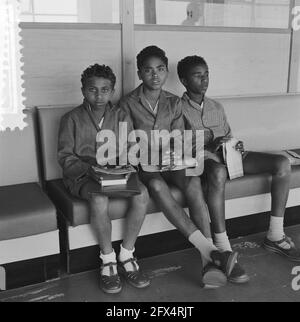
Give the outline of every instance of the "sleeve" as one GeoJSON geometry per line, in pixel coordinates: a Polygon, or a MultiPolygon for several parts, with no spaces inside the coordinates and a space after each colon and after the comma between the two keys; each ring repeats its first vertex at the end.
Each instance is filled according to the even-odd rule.
{"type": "Polygon", "coordinates": [[[75,123],[73,119],[68,115],[62,117],[60,124],[58,139],[58,161],[63,170],[64,176],[71,179],[79,181],[83,177],[86,175],[90,167],[90,164],[81,160],[74,152],[75,146],[75,123]]]}
{"type": "Polygon", "coordinates": [[[185,124],[183,114],[183,110],[181,100],[178,98],[175,104],[174,115],[174,117],[171,124],[171,131],[172,131],[176,129],[180,130],[183,133],[185,129],[185,124]]]}
{"type": "Polygon", "coordinates": [[[220,104],[220,106],[222,114],[222,123],[225,135],[223,136],[226,138],[232,138],[232,132],[230,126],[228,122],[227,117],[225,113],[224,107],[220,104]]]}
{"type": "MultiPolygon", "coordinates": [[[[129,107],[128,108],[127,103],[121,103],[120,101],[119,105],[120,111],[120,116],[121,122],[126,122],[127,124],[127,163],[131,163],[128,161],[135,157],[135,156],[134,152],[133,154],[134,155],[130,156],[132,149],[131,149],[137,142],[137,140],[134,133],[134,127],[129,107]],[[133,136],[129,142],[129,138],[130,135],[133,136]]],[[[125,153],[125,151],[122,152],[125,153]]]]}

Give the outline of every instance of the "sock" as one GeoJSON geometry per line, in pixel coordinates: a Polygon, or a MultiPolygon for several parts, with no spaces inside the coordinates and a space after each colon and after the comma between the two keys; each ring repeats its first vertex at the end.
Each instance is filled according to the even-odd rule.
{"type": "Polygon", "coordinates": [[[211,237],[207,237],[207,239],[210,243],[214,244],[213,239],[211,237]]]}
{"type": "MultiPolygon", "coordinates": [[[[116,255],[114,251],[109,254],[102,254],[100,251],[100,257],[102,261],[103,264],[106,264],[112,262],[116,263],[116,255]]],[[[104,267],[101,274],[104,275],[110,276],[110,268],[111,267],[107,266],[105,267],[104,267]]],[[[114,274],[117,274],[117,268],[115,264],[113,267],[113,270],[114,274]]]]}
{"type": "Polygon", "coordinates": [[[188,239],[200,252],[201,254],[203,266],[205,266],[207,263],[212,261],[211,257],[210,256],[211,251],[216,250],[218,249],[213,245],[213,243],[208,240],[200,231],[201,230],[197,230],[191,234],[188,239]]]}
{"type": "Polygon", "coordinates": [[[228,251],[232,251],[232,249],[227,235],[226,231],[222,233],[216,233],[214,234],[215,240],[215,245],[221,252],[228,251]]]}
{"type": "MultiPolygon", "coordinates": [[[[129,250],[123,247],[122,243],[120,246],[119,262],[123,262],[129,259],[134,257],[133,254],[135,250],[133,247],[133,250],[129,250]]],[[[124,265],[124,267],[127,272],[131,271],[135,271],[135,269],[134,265],[133,264],[129,262],[124,265]]],[[[137,267],[136,268],[139,269],[139,267],[136,263],[137,267]]]]}
{"type": "Polygon", "coordinates": [[[285,218],[281,217],[270,216],[270,220],[269,229],[267,234],[267,238],[271,241],[277,241],[282,239],[284,235],[283,224],[284,219],[285,218]]]}

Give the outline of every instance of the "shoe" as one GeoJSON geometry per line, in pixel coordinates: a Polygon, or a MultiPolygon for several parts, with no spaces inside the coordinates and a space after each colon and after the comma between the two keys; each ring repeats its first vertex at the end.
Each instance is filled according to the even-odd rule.
{"type": "Polygon", "coordinates": [[[262,245],[262,247],[269,251],[277,253],[286,257],[291,261],[300,262],[300,251],[298,250],[293,242],[290,237],[284,236],[281,240],[277,241],[271,241],[266,237],[262,245]]]}
{"type": "Polygon", "coordinates": [[[232,271],[237,260],[238,253],[229,251],[221,252],[217,250],[215,250],[210,253],[210,255],[214,264],[220,268],[227,277],[229,277],[232,271]]]}
{"type": "Polygon", "coordinates": [[[138,267],[137,263],[137,259],[133,257],[123,262],[120,262],[121,266],[120,268],[122,274],[125,278],[128,283],[133,286],[137,288],[144,288],[150,285],[150,279],[143,273],[141,271],[138,267]],[[128,263],[132,263],[133,267],[134,267],[134,271],[126,271],[124,265],[128,263]]]}
{"type": "Polygon", "coordinates": [[[212,263],[209,263],[204,267],[202,277],[203,288],[208,289],[213,289],[221,287],[226,285],[227,281],[227,277],[225,275],[216,265],[212,263]]]}
{"type": "Polygon", "coordinates": [[[117,265],[117,263],[115,262],[109,262],[109,263],[102,265],[101,270],[100,284],[100,288],[106,293],[110,294],[114,294],[119,293],[122,289],[122,285],[121,280],[118,274],[114,274],[113,267],[117,265]],[[109,266],[110,272],[110,276],[104,275],[102,275],[103,268],[109,266]]]}
{"type": "Polygon", "coordinates": [[[228,281],[232,283],[240,284],[247,283],[250,279],[250,278],[242,267],[239,263],[235,263],[235,264],[229,277],[228,276],[228,281]]]}

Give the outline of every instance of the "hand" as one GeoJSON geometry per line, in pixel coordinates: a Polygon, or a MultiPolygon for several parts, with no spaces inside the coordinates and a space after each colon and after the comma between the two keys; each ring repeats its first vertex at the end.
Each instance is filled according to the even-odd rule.
{"type": "Polygon", "coordinates": [[[244,145],[242,141],[238,141],[235,147],[236,150],[242,152],[240,153],[244,153],[245,152],[244,147],[244,145]]]}
{"type": "Polygon", "coordinates": [[[166,151],[162,158],[161,169],[168,168],[173,169],[178,163],[179,165],[182,160],[181,157],[173,151],[167,150],[169,151],[166,151]]]}
{"type": "Polygon", "coordinates": [[[208,144],[207,150],[209,150],[209,151],[214,153],[220,148],[223,143],[225,143],[231,139],[227,137],[220,137],[216,138],[209,146],[208,144]]]}

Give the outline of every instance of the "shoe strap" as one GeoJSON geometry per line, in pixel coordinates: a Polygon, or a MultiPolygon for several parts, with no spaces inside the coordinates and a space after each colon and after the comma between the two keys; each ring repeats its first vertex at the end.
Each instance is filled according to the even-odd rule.
{"type": "Polygon", "coordinates": [[[132,263],[134,270],[134,271],[138,271],[137,260],[137,258],[133,257],[131,258],[130,258],[120,263],[123,265],[123,266],[127,264],[128,263],[132,263]]]}
{"type": "Polygon", "coordinates": [[[113,266],[117,266],[117,262],[109,262],[107,263],[106,263],[101,266],[101,268],[102,272],[104,267],[108,267],[109,265],[109,270],[110,276],[117,275],[114,273],[113,266]]]}
{"type": "Polygon", "coordinates": [[[278,241],[276,241],[276,243],[280,248],[280,246],[282,243],[286,243],[290,245],[291,248],[294,248],[295,246],[293,242],[290,237],[289,237],[285,235],[284,235],[282,239],[278,241]]]}

